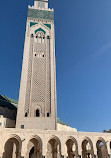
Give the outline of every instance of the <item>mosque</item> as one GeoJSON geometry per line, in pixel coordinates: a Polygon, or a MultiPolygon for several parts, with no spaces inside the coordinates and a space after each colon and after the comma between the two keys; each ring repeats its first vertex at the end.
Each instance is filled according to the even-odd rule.
{"type": "Polygon", "coordinates": [[[19,101],[14,100],[6,96],[0,95],[0,158],[111,158],[111,134],[109,133],[81,132],[78,132],[77,129],[71,127],[59,119],[57,117],[57,107],[56,84],[56,73],[55,50],[55,44],[54,21],[54,10],[49,8],[48,7],[48,0],[34,0],[34,6],[28,6],[28,15],[27,19],[25,39],[22,69],[20,88],[19,95],[19,101]]]}

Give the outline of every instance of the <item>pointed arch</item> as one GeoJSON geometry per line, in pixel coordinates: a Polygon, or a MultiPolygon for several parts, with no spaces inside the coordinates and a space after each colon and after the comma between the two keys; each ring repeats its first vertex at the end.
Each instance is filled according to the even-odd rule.
{"type": "Polygon", "coordinates": [[[93,158],[94,157],[94,153],[93,144],[90,138],[89,137],[85,137],[82,142],[82,157],[84,158],[88,158],[86,157],[90,158],[93,158]]]}
{"type": "Polygon", "coordinates": [[[101,137],[99,137],[96,143],[97,152],[98,158],[107,158],[108,157],[108,153],[107,146],[105,140],[101,137]]]}
{"type": "Polygon", "coordinates": [[[61,156],[61,144],[60,139],[56,136],[52,136],[48,142],[47,145],[47,153],[46,158],[56,158],[61,156]]]}
{"type": "Polygon", "coordinates": [[[66,142],[67,150],[68,157],[70,158],[75,157],[73,158],[78,158],[78,145],[77,141],[74,137],[70,136],[70,138],[69,136],[66,142]]]}
{"type": "Polygon", "coordinates": [[[12,158],[12,154],[15,158],[19,158],[21,154],[22,141],[21,140],[19,136],[17,135],[13,135],[9,136],[9,137],[6,141],[4,147],[4,149],[3,158],[12,158]]]}
{"type": "Polygon", "coordinates": [[[37,158],[42,158],[42,140],[39,136],[35,135],[36,136],[30,136],[32,137],[28,140],[27,149],[26,158],[36,157],[37,158]]]}
{"type": "Polygon", "coordinates": [[[38,30],[41,31],[39,30],[43,31],[46,36],[50,36],[50,28],[49,28],[42,23],[40,23],[33,25],[30,29],[30,34],[36,34],[36,33],[38,30]]]}

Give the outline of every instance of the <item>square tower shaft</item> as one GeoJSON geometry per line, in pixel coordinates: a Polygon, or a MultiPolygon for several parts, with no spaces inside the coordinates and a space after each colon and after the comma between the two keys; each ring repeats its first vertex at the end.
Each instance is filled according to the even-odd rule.
{"type": "Polygon", "coordinates": [[[19,128],[31,129],[52,130],[56,130],[57,124],[57,112],[56,89],[56,77],[55,54],[55,44],[54,21],[54,13],[53,9],[49,9],[48,6],[48,0],[38,0],[34,2],[34,6],[29,6],[28,9],[28,13],[26,31],[24,49],[21,80],[19,96],[18,108],[17,117],[16,127],[19,128]]]}

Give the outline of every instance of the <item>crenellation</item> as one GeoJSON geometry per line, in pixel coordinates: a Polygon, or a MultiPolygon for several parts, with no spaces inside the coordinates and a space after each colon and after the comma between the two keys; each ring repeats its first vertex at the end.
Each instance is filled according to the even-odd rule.
{"type": "Polygon", "coordinates": [[[45,8],[41,7],[33,6],[28,5],[28,8],[31,9],[43,10],[48,11],[52,11],[53,13],[54,9],[52,8],[45,8]]]}

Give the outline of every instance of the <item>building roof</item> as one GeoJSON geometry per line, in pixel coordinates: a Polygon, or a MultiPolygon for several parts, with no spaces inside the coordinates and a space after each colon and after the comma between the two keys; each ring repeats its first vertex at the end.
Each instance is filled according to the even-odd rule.
{"type": "Polygon", "coordinates": [[[8,97],[4,95],[0,95],[0,106],[9,108],[10,109],[15,109],[16,111],[17,107],[18,102],[15,100],[8,97]]]}
{"type": "Polygon", "coordinates": [[[59,123],[63,125],[70,126],[65,123],[66,122],[61,121],[58,117],[57,119],[57,123],[59,123]]]}

